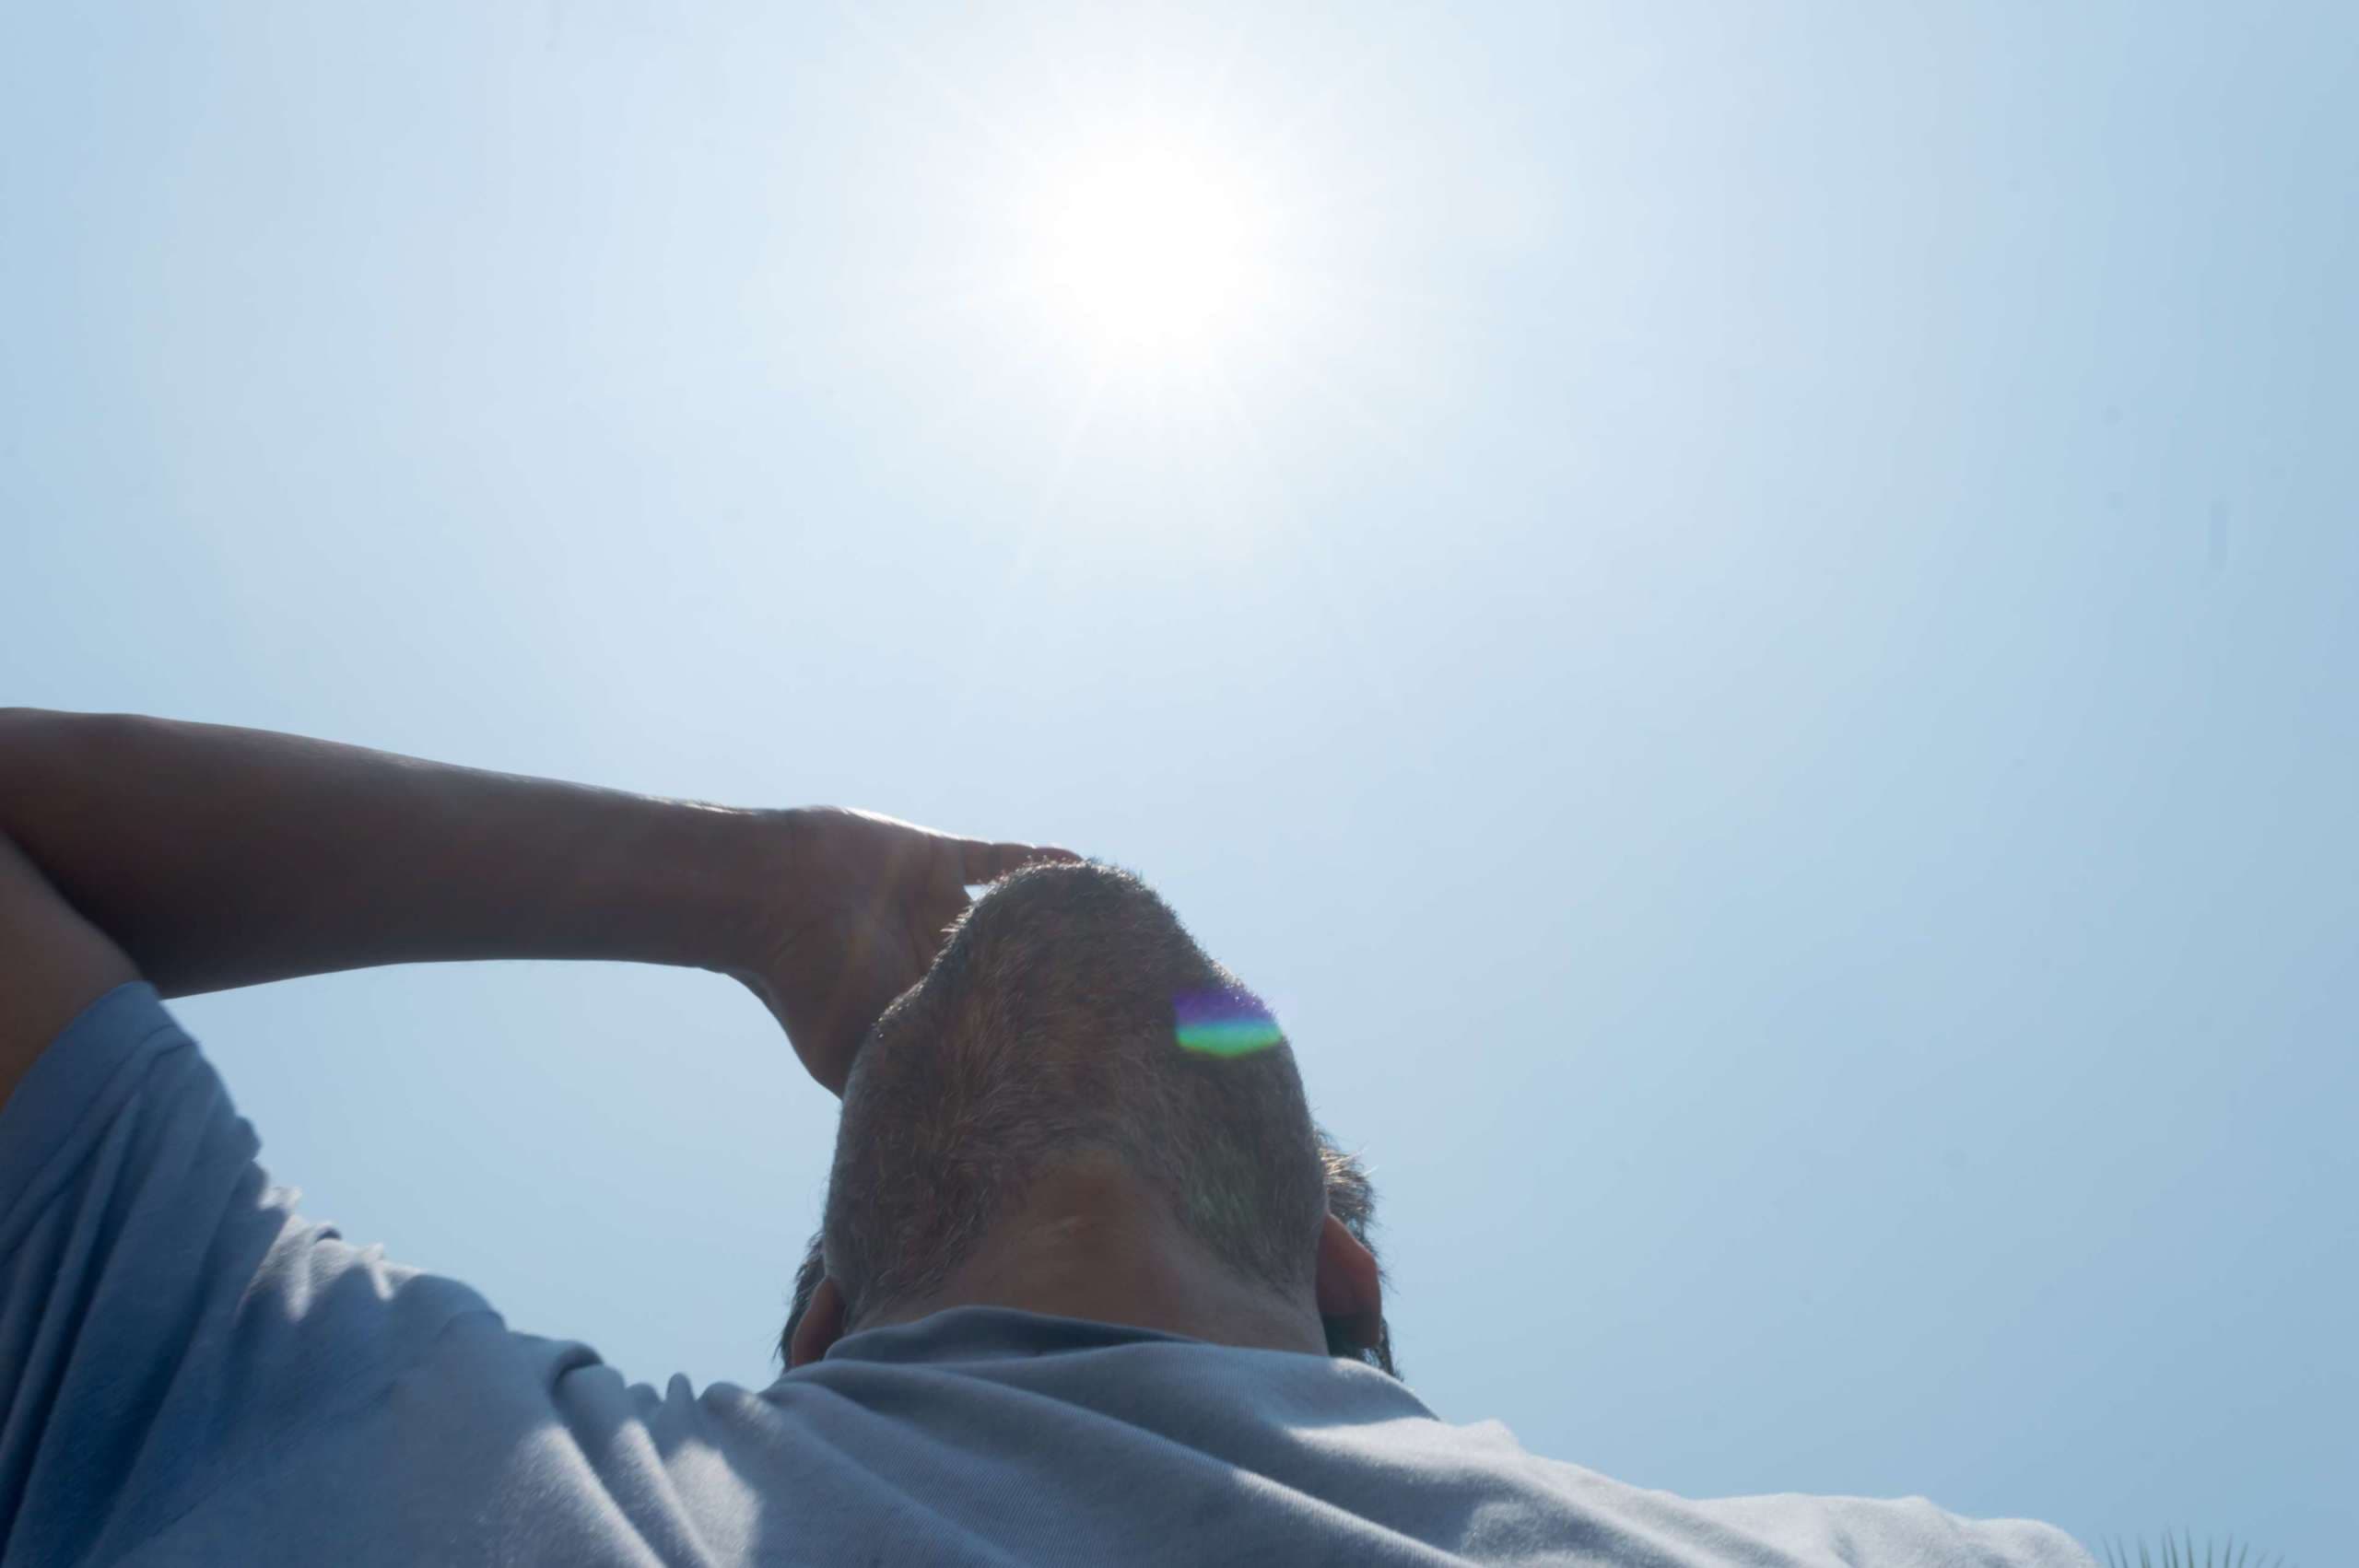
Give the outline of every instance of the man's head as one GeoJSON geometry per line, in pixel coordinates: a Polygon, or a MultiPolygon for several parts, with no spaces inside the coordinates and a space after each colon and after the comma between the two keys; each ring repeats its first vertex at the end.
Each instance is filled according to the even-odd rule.
{"type": "Polygon", "coordinates": [[[801,1272],[785,1344],[791,1363],[810,1359],[839,1333],[957,1305],[1016,1246],[1041,1246],[1039,1199],[1076,1170],[1109,1173],[1086,1190],[1114,1194],[1098,1234],[1125,1247],[1150,1246],[1165,1278],[1308,1314],[1332,1351],[1391,1368],[1372,1259],[1365,1246],[1372,1201],[1364,1172],[1313,1125],[1291,1050],[1250,991],[1201,951],[1165,904],[1133,876],[1100,865],[1029,868],[995,886],[953,931],[926,977],[892,1005],[864,1042],[847,1083],[823,1230],[801,1272]]]}

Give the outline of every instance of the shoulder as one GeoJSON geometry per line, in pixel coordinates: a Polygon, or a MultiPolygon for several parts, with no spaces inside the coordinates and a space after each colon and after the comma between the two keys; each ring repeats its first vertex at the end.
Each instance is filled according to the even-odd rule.
{"type": "Polygon", "coordinates": [[[2094,1559],[2077,1540],[2054,1526],[2025,1518],[1973,1518],[1952,1513],[1922,1496],[1894,1499],[1790,1493],[1721,1499],[1695,1504],[1697,1511],[1784,1549],[1800,1551],[1831,1545],[1861,1562],[1919,1562],[1954,1568],[2093,1568],[2094,1559]]]}

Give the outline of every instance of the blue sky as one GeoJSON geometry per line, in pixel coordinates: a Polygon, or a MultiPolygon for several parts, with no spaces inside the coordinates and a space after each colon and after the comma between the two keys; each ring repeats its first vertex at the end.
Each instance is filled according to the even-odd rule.
{"type": "MultiPolygon", "coordinates": [[[[1367,1153],[1383,1188],[1395,1330],[1413,1385],[1449,1420],[1503,1419],[1532,1450],[1675,1491],[1924,1493],[1960,1512],[2047,1516],[2079,1533],[2229,1529],[2317,1565],[2349,1553],[2353,1460],[2359,790],[2357,12],[2331,6],[968,8],[546,5],[386,10],[17,6],[0,19],[0,664],[8,700],[280,727],[441,758],[744,803],[851,802],[968,832],[1056,839],[1139,870],[1282,1012],[1323,1119],[1367,1153]],[[1256,293],[1201,343],[1113,350],[1042,275],[1041,191],[1139,137],[1173,139],[1249,208],[1256,293]]],[[[341,976],[182,1004],[311,1213],[483,1288],[520,1328],[589,1340],[634,1378],[767,1383],[785,1286],[817,1209],[833,1117],[748,997],[693,972],[499,965],[341,976]]]]}

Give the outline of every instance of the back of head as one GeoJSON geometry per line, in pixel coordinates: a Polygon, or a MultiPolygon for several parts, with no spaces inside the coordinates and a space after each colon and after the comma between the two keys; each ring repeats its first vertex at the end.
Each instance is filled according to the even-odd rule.
{"type": "Polygon", "coordinates": [[[1226,1269],[1284,1293],[1309,1281],[1331,1179],[1291,1050],[1252,995],[1199,948],[1164,902],[1133,875],[1097,864],[1056,864],[1019,872],[985,895],[953,932],[926,978],[896,1002],[868,1036],[847,1085],[824,1227],[827,1268],[844,1293],[849,1323],[932,1297],[972,1253],[995,1220],[1013,1211],[1042,1171],[1082,1153],[1118,1158],[1226,1269]]]}

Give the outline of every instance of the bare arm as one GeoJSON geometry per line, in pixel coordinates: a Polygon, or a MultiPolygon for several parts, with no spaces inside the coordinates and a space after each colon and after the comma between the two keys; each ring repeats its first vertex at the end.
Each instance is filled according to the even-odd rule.
{"type": "Polygon", "coordinates": [[[16,710],[0,711],[0,826],[77,910],[111,937],[166,997],[335,970],[406,962],[500,957],[602,958],[728,968],[743,963],[761,890],[747,863],[773,848],[779,813],[734,811],[459,767],[291,735],[155,719],[16,710]]]}
{"type": "Polygon", "coordinates": [[[21,851],[0,834],[0,1106],[4,1104],[45,1046],[92,1000],[137,976],[130,959],[100,930],[72,909],[21,851]]]}
{"type": "MultiPolygon", "coordinates": [[[[612,959],[707,967],[743,979],[771,1007],[816,1078],[838,1089],[866,1024],[930,962],[942,928],[966,903],[962,883],[991,880],[1041,852],[1029,846],[953,838],[882,818],[833,811],[741,811],[464,768],[283,734],[143,718],[0,709],[0,837],[167,997],[379,964],[499,957],[612,959]]],[[[0,954],[12,989],[34,988],[34,949],[9,938],[0,954]]]]}

